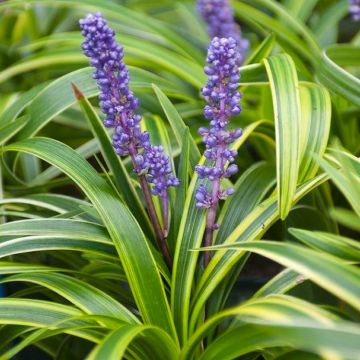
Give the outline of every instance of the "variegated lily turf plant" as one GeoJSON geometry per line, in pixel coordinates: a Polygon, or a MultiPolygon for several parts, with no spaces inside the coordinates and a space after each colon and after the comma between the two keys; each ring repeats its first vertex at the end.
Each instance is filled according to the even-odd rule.
{"type": "Polygon", "coordinates": [[[360,104],[359,1],[223,0],[132,0],[122,1],[10,0],[0,3],[0,136],[0,359],[193,360],[263,359],[267,360],[360,359],[360,225],[360,104]]]}

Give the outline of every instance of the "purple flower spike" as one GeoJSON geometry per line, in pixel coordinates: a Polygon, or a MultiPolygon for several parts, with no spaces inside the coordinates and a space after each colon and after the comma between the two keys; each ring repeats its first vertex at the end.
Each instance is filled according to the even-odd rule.
{"type": "Polygon", "coordinates": [[[232,37],[236,42],[236,48],[239,55],[237,62],[238,67],[243,63],[245,56],[245,52],[248,50],[249,44],[248,40],[242,38],[240,27],[235,21],[233,11],[228,0],[198,0],[198,11],[207,24],[208,33],[211,38],[217,37],[224,38],[232,37]]]}
{"type": "Polygon", "coordinates": [[[171,173],[169,158],[163,154],[162,146],[155,147],[150,144],[149,134],[141,130],[141,116],[134,113],[140,103],[129,88],[130,76],[125,64],[122,60],[124,55],[122,46],[116,43],[115,33],[108,25],[100,13],[90,14],[84,19],[80,20],[80,26],[82,30],[82,34],[85,38],[82,47],[85,55],[90,58],[90,64],[95,67],[94,77],[100,89],[100,106],[106,117],[104,121],[105,126],[115,128],[113,136],[113,145],[119,156],[130,155],[134,165],[135,173],[147,173],[147,181],[153,184],[153,194],[159,195],[170,186],[176,186],[180,183],[171,173]]]}
{"type": "Polygon", "coordinates": [[[206,148],[204,155],[207,159],[212,161],[214,165],[210,166],[198,165],[195,169],[200,179],[208,178],[213,184],[212,194],[204,186],[200,186],[196,194],[197,206],[207,208],[217,204],[219,199],[223,199],[233,191],[222,191],[220,188],[220,182],[221,178],[228,178],[235,174],[238,170],[237,165],[232,164],[225,169],[226,162],[233,162],[237,152],[228,148],[231,143],[240,137],[242,133],[241,129],[237,129],[230,131],[226,129],[231,116],[239,114],[241,110],[239,103],[241,98],[241,93],[237,90],[239,79],[239,74],[237,66],[237,62],[239,55],[236,51],[236,41],[232,38],[214,38],[211,43],[208,52],[207,61],[208,65],[205,68],[205,72],[208,76],[208,81],[206,85],[201,91],[208,103],[205,107],[204,112],[205,117],[210,121],[210,129],[204,128],[199,128],[199,134],[202,135],[206,148]]]}
{"type": "Polygon", "coordinates": [[[80,20],[80,26],[82,30],[82,34],[85,38],[82,47],[85,55],[90,58],[90,64],[95,67],[94,77],[100,89],[100,108],[106,116],[104,126],[115,128],[113,136],[113,145],[119,156],[130,155],[133,162],[135,173],[148,173],[147,178],[148,182],[153,183],[153,194],[159,195],[170,186],[178,186],[178,180],[172,175],[169,160],[162,152],[162,148],[151,146],[148,133],[141,130],[141,116],[134,113],[140,103],[129,88],[130,76],[123,59],[123,48],[115,41],[115,33],[107,24],[101,13],[90,14],[84,19],[80,20]],[[156,168],[161,165],[161,169],[156,168]]]}
{"type": "Polygon", "coordinates": [[[115,33],[107,24],[105,20],[99,12],[94,14],[90,14],[84,19],[80,20],[80,26],[82,30],[82,34],[85,38],[82,47],[84,54],[90,58],[90,63],[95,69],[93,76],[99,86],[100,92],[99,98],[101,110],[106,116],[104,123],[105,126],[115,128],[113,139],[113,145],[117,152],[120,156],[129,155],[133,158],[134,169],[138,174],[145,169],[143,162],[135,161],[138,151],[149,145],[149,135],[141,131],[140,126],[141,116],[134,114],[140,103],[129,88],[129,74],[125,64],[122,60],[124,55],[122,46],[117,43],[115,39],[115,33]]]}
{"type": "Polygon", "coordinates": [[[360,20],[360,0],[349,0],[349,11],[353,19],[353,20],[358,21],[360,20]]]}
{"type": "MultiPolygon", "coordinates": [[[[241,111],[240,103],[241,95],[237,89],[239,81],[238,63],[240,55],[236,49],[236,40],[232,38],[221,38],[215,37],[209,46],[205,71],[208,76],[208,82],[202,90],[203,95],[208,104],[204,107],[204,114],[210,123],[210,128],[200,128],[199,133],[203,138],[206,148],[204,155],[212,165],[198,165],[195,169],[200,179],[206,179],[211,183],[208,189],[204,184],[198,187],[195,195],[197,207],[208,209],[206,225],[205,246],[211,246],[213,237],[213,232],[220,226],[215,223],[218,203],[220,199],[225,199],[234,193],[234,189],[230,188],[225,190],[221,189],[221,179],[233,176],[238,170],[237,165],[232,164],[238,151],[229,149],[229,145],[242,135],[242,129],[227,130],[231,115],[238,115],[241,111]]],[[[210,254],[206,251],[204,260],[206,266],[210,259],[210,254]]]]}
{"type": "Polygon", "coordinates": [[[103,123],[107,127],[114,128],[113,145],[119,156],[130,155],[135,173],[137,173],[149,216],[154,228],[159,247],[169,267],[172,268],[172,260],[165,239],[168,233],[169,215],[167,190],[169,186],[179,186],[179,180],[172,173],[169,158],[163,154],[162,146],[151,146],[148,132],[142,132],[140,124],[142,117],[134,112],[139,106],[139,102],[129,87],[130,76],[123,59],[123,48],[115,41],[115,33],[107,24],[101,13],[97,13],[87,15],[85,19],[80,20],[80,26],[85,39],[82,45],[83,53],[90,58],[90,63],[95,69],[93,76],[97,83],[100,90],[99,98],[101,110],[107,116],[103,123]],[[163,225],[162,229],[150,192],[149,184],[152,184],[152,191],[154,195],[160,195],[162,199],[163,225]]]}

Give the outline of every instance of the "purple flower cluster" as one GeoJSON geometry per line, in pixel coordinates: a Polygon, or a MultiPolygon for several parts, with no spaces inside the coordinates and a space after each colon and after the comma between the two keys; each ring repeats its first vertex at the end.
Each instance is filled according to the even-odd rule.
{"type": "Polygon", "coordinates": [[[349,0],[349,11],[353,19],[353,20],[358,21],[360,20],[360,0],[349,0]]]}
{"type": "Polygon", "coordinates": [[[134,112],[139,106],[139,102],[129,87],[129,73],[123,60],[123,48],[115,41],[115,33],[107,24],[101,13],[90,14],[84,19],[80,20],[80,26],[85,39],[82,45],[83,53],[90,58],[90,64],[96,69],[92,77],[97,81],[100,91],[99,97],[101,110],[106,115],[104,125],[115,129],[113,136],[113,145],[119,156],[130,155],[134,166],[134,171],[139,174],[147,173],[148,182],[153,184],[152,192],[158,196],[170,186],[176,186],[179,182],[171,173],[169,158],[163,154],[163,147],[151,146],[148,132],[142,132],[140,124],[142,117],[134,112]]]}
{"type": "Polygon", "coordinates": [[[198,11],[207,24],[208,33],[211,38],[217,37],[222,38],[227,38],[232,37],[236,42],[236,47],[239,55],[237,61],[237,65],[241,65],[244,61],[245,53],[249,46],[248,41],[242,37],[241,31],[239,25],[235,21],[233,11],[228,0],[198,0],[198,11]]]}
{"type": "Polygon", "coordinates": [[[165,155],[163,152],[163,146],[152,146],[147,149],[147,165],[148,169],[146,177],[148,182],[153,184],[152,191],[154,195],[159,195],[164,196],[164,192],[168,187],[173,186],[178,186],[180,182],[172,173],[172,171],[169,160],[169,156],[165,155]]]}
{"type": "Polygon", "coordinates": [[[219,38],[215,37],[212,41],[208,49],[207,60],[208,65],[205,68],[205,72],[208,76],[208,81],[206,85],[202,90],[202,94],[207,102],[204,112],[205,117],[210,121],[210,128],[200,128],[199,133],[203,138],[206,148],[204,156],[213,163],[213,166],[200,165],[196,166],[196,171],[201,179],[207,178],[213,183],[211,192],[207,189],[205,185],[200,185],[196,193],[197,207],[209,208],[216,206],[219,199],[223,199],[232,194],[234,190],[230,188],[224,191],[220,189],[220,182],[221,178],[228,178],[238,171],[237,165],[232,164],[225,168],[226,164],[234,161],[237,151],[229,149],[229,145],[243,134],[241,129],[236,129],[229,131],[227,128],[231,116],[239,114],[241,110],[240,104],[241,94],[237,89],[240,76],[237,65],[239,54],[236,50],[236,41],[232,38],[219,38]]]}

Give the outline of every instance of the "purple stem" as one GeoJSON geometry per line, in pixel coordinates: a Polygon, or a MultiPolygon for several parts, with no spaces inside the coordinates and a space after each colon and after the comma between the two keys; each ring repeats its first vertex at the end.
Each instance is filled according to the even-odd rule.
{"type": "Polygon", "coordinates": [[[168,197],[167,190],[164,190],[161,197],[162,201],[162,205],[163,223],[163,231],[165,239],[168,235],[169,219],[169,210],[168,197]]]}
{"type": "MultiPolygon", "coordinates": [[[[165,260],[169,268],[172,269],[173,262],[167,245],[166,240],[164,235],[165,229],[162,231],[160,223],[153,201],[147,181],[145,175],[139,175],[138,167],[135,160],[138,153],[136,146],[132,142],[129,145],[129,154],[132,160],[133,166],[135,171],[138,175],[140,184],[144,197],[148,214],[155,231],[157,243],[159,248],[162,253],[165,260]]],[[[122,116],[122,121],[125,121],[125,115],[122,116]]]]}
{"type": "MultiPolygon", "coordinates": [[[[210,247],[213,243],[213,238],[216,216],[219,200],[220,186],[220,182],[221,178],[219,177],[213,181],[212,194],[212,200],[211,207],[208,209],[206,223],[206,230],[204,242],[204,247],[210,247]]],[[[225,145],[221,144],[217,152],[216,163],[216,168],[224,169],[224,164],[222,154],[224,150],[225,145]]],[[[204,268],[206,268],[209,263],[211,259],[211,251],[205,251],[204,258],[204,268]]],[[[221,99],[220,104],[220,112],[223,114],[225,106],[225,101],[221,99]]],[[[224,85],[220,85],[220,91],[223,92],[224,90],[224,85]]]]}
{"type": "Polygon", "coordinates": [[[161,229],[160,223],[157,214],[148,185],[147,181],[144,175],[139,175],[139,181],[143,192],[148,213],[155,230],[158,246],[161,251],[166,262],[171,271],[173,263],[165,238],[164,233],[161,229]]]}
{"type": "MultiPolygon", "coordinates": [[[[212,196],[212,204],[207,213],[206,226],[206,230],[204,242],[204,246],[207,247],[211,246],[213,243],[213,237],[215,225],[217,209],[219,201],[220,183],[220,178],[213,181],[212,196]]],[[[217,154],[216,167],[223,167],[223,160],[221,156],[221,151],[223,150],[223,146],[221,146],[217,154]]],[[[206,251],[204,255],[204,267],[206,268],[210,261],[211,257],[211,251],[206,251]]]]}

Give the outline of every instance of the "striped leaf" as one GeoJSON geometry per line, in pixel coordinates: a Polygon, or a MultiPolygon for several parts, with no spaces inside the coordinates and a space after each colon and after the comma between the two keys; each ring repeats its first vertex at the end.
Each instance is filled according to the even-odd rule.
{"type": "Polygon", "coordinates": [[[263,59],[268,74],[273,101],[276,136],[276,156],[277,178],[278,203],[280,214],[280,218],[284,219],[289,213],[296,189],[299,168],[300,154],[299,155],[301,130],[300,123],[300,104],[299,87],[295,65],[292,60],[288,55],[282,54],[263,59]]]}
{"type": "Polygon", "coordinates": [[[70,148],[56,141],[44,138],[34,138],[10,145],[3,150],[8,151],[21,151],[37,156],[60,168],[78,184],[93,203],[103,220],[115,245],[127,276],[135,299],[145,322],[158,325],[174,337],[175,333],[163,285],[153,257],[146,240],[135,220],[127,209],[121,204],[113,190],[94,170],[85,160],[80,157],[70,148]],[[145,268],[146,278],[143,277],[145,268]]]}

